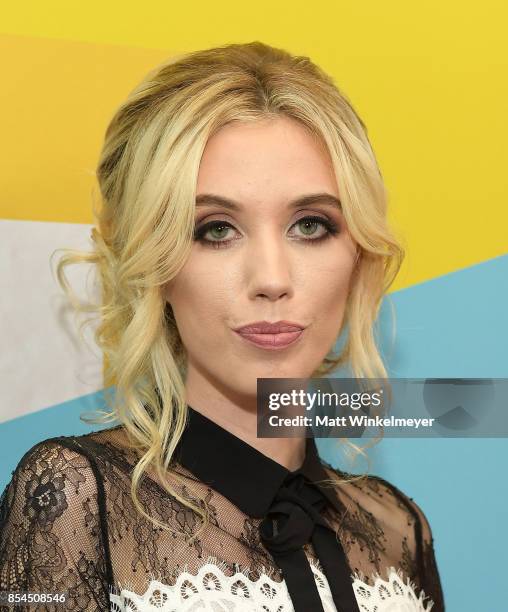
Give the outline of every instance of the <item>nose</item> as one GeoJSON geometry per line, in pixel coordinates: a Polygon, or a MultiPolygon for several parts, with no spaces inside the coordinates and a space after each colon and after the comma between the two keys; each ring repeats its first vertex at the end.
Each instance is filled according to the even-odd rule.
{"type": "Polygon", "coordinates": [[[289,297],[293,294],[292,275],[292,265],[288,246],[280,236],[266,233],[253,242],[250,249],[246,249],[246,268],[248,276],[249,298],[254,299],[260,297],[266,298],[273,301],[285,297],[289,297]]]}

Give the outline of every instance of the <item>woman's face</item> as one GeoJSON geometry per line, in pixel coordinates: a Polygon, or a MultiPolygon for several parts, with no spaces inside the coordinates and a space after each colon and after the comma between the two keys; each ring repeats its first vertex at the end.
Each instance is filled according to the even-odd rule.
{"type": "Polygon", "coordinates": [[[239,400],[256,397],[257,378],[305,378],[311,376],[335,343],[342,321],[356,254],[356,246],[348,231],[338,203],[339,192],[328,153],[304,127],[294,120],[284,117],[250,124],[244,123],[228,124],[209,139],[202,157],[197,183],[197,200],[195,216],[196,238],[186,264],[166,288],[166,299],[171,305],[188,360],[186,387],[189,398],[204,400],[218,394],[239,400]],[[256,322],[277,322],[283,320],[298,324],[304,328],[302,333],[250,336],[255,339],[264,339],[270,346],[258,346],[237,333],[234,329],[256,322]],[[297,336],[296,340],[278,349],[273,345],[297,336]],[[322,195],[315,201],[309,196],[322,195]]]}

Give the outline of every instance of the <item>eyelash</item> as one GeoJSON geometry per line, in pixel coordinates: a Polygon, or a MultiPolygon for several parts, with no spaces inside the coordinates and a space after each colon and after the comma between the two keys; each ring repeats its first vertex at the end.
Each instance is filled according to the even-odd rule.
{"type": "MultiPolygon", "coordinates": [[[[218,227],[229,227],[234,229],[230,222],[219,220],[215,220],[204,224],[196,229],[194,233],[194,240],[200,242],[205,245],[214,248],[223,248],[235,239],[225,240],[207,240],[204,237],[209,230],[218,227]]],[[[306,221],[320,224],[326,229],[326,233],[316,238],[308,238],[298,239],[298,241],[310,243],[320,243],[329,238],[338,234],[339,228],[335,222],[318,216],[306,216],[298,220],[292,227],[306,221]]]]}

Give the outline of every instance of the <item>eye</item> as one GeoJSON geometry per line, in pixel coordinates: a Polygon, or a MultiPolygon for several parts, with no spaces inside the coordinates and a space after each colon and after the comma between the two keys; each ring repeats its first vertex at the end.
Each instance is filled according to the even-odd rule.
{"type": "Polygon", "coordinates": [[[232,225],[225,221],[215,220],[217,221],[211,221],[197,228],[194,234],[194,240],[206,245],[209,245],[215,248],[220,248],[232,241],[234,239],[226,240],[226,241],[222,239],[227,235],[227,230],[234,229],[232,225]],[[212,239],[204,238],[208,234],[212,234],[212,239]]]}
{"type": "Polygon", "coordinates": [[[323,217],[317,216],[307,216],[298,220],[292,227],[300,227],[303,233],[303,236],[311,236],[311,238],[303,238],[303,241],[312,242],[320,242],[338,233],[339,229],[336,223],[323,217]],[[316,233],[316,228],[318,228],[321,227],[323,231],[316,233]]]}
{"type": "MultiPolygon", "coordinates": [[[[301,237],[297,237],[295,241],[315,244],[338,234],[339,230],[339,226],[332,220],[319,216],[307,216],[298,220],[291,228],[297,227],[301,229],[301,237]],[[321,232],[315,232],[318,228],[322,228],[321,232]]],[[[215,248],[225,248],[237,238],[225,239],[230,230],[236,230],[229,222],[221,220],[215,220],[204,224],[196,229],[194,233],[194,240],[200,242],[205,245],[215,248]],[[208,234],[212,238],[206,238],[208,234]]]]}

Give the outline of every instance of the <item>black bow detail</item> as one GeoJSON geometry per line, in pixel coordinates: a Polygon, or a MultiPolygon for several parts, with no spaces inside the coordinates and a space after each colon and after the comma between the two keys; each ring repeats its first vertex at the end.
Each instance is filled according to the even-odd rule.
{"type": "Polygon", "coordinates": [[[311,540],[315,551],[324,569],[338,612],[354,612],[359,610],[353,590],[349,567],[343,550],[333,530],[325,520],[321,513],[327,502],[326,498],[319,488],[300,471],[289,473],[274,498],[266,516],[259,526],[261,540],[274,557],[282,571],[296,612],[312,612],[323,611],[323,606],[311,567],[302,546],[311,540]]]}
{"type": "Polygon", "coordinates": [[[315,486],[309,486],[305,476],[301,473],[292,474],[286,479],[276,495],[266,517],[260,525],[260,536],[267,549],[275,553],[282,553],[299,549],[310,540],[316,524],[321,524],[328,527],[321,515],[321,510],[326,504],[326,500],[320,491],[315,486]]]}

